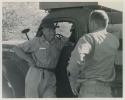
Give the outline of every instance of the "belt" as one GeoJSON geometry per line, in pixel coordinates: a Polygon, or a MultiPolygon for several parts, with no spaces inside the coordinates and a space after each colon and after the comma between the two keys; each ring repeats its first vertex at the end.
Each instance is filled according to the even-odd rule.
{"type": "Polygon", "coordinates": [[[81,84],[89,84],[87,85],[92,84],[90,85],[94,84],[98,84],[107,86],[111,86],[111,83],[110,82],[106,82],[99,80],[95,80],[97,79],[93,80],[95,79],[87,79],[79,81],[81,84]]]}
{"type": "Polygon", "coordinates": [[[55,68],[47,68],[43,67],[35,66],[35,68],[40,69],[46,70],[51,72],[55,72],[55,68]]]}

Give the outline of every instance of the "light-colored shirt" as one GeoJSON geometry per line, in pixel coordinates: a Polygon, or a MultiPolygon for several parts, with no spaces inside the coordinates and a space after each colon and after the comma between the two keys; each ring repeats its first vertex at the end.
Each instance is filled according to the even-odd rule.
{"type": "Polygon", "coordinates": [[[109,82],[113,81],[115,77],[115,73],[114,62],[117,50],[119,46],[119,42],[117,38],[113,35],[111,33],[107,33],[107,31],[105,30],[104,30],[96,32],[87,34],[80,38],[76,46],[71,55],[71,56],[68,67],[67,68],[68,72],[70,72],[70,74],[69,78],[71,78],[71,81],[81,81],[85,79],[92,79],[99,80],[107,82],[109,82]],[[76,79],[78,80],[75,80],[76,79]]]}
{"type": "Polygon", "coordinates": [[[40,67],[51,68],[51,69],[56,67],[56,64],[58,60],[58,58],[60,54],[60,52],[64,44],[64,42],[61,42],[63,41],[56,38],[50,43],[43,38],[45,37],[34,37],[36,38],[32,38],[34,39],[32,40],[27,41],[22,44],[21,44],[18,46],[24,50],[24,52],[29,53],[31,53],[34,60],[35,60],[37,68],[38,67],[40,67]]]}

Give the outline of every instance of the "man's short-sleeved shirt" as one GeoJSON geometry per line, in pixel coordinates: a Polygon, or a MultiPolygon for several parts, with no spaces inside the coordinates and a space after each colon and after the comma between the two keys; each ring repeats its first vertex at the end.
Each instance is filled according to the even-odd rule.
{"type": "Polygon", "coordinates": [[[29,53],[31,53],[34,60],[35,60],[36,64],[36,66],[41,67],[51,68],[55,68],[56,66],[56,64],[58,60],[58,58],[60,54],[60,52],[64,44],[65,43],[60,40],[56,38],[54,38],[56,39],[51,42],[53,43],[50,43],[43,38],[45,37],[37,37],[33,38],[33,40],[30,40],[23,43],[18,46],[24,50],[24,52],[29,53]]]}
{"type": "Polygon", "coordinates": [[[104,31],[105,30],[93,33],[91,33],[87,34],[82,37],[81,37],[71,55],[71,57],[69,63],[69,65],[67,69],[70,73],[71,71],[72,76],[74,76],[78,75],[79,79],[95,79],[105,81],[110,81],[114,80],[115,76],[114,62],[116,53],[119,46],[119,42],[117,38],[113,35],[110,33],[106,33],[108,32],[104,31]],[[78,63],[82,65],[80,66],[78,66],[78,63]],[[72,75],[75,74],[77,75],[72,75]],[[83,62],[85,63],[82,63],[83,62]]]}

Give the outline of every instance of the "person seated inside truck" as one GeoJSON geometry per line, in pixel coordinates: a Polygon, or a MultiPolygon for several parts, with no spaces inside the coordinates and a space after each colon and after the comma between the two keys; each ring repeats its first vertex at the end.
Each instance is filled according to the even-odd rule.
{"type": "Polygon", "coordinates": [[[41,34],[40,34],[32,39],[33,40],[29,40],[18,46],[17,46],[13,49],[19,57],[23,59],[28,63],[30,67],[27,73],[25,80],[25,97],[32,98],[36,98],[43,97],[41,98],[50,97],[56,97],[56,83],[55,70],[56,66],[60,53],[61,50],[64,44],[65,43],[55,37],[55,28],[53,24],[51,23],[47,23],[49,24],[43,24],[41,28],[43,28],[40,30],[41,34]],[[31,54],[31,56],[28,55],[31,54]]]}

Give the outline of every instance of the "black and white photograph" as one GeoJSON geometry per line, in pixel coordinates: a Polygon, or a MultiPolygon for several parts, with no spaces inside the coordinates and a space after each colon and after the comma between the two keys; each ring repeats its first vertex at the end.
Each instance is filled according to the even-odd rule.
{"type": "Polygon", "coordinates": [[[104,0],[102,2],[97,0],[90,2],[84,0],[83,2],[34,2],[2,2],[2,68],[1,74],[2,78],[2,98],[123,98],[123,0],[119,0],[104,2],[104,0]]]}

